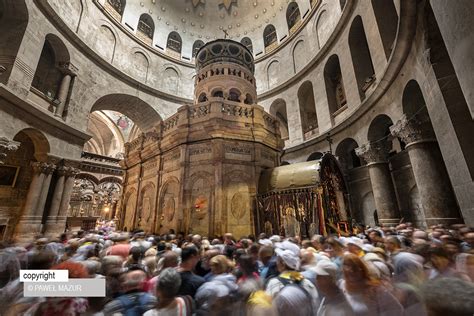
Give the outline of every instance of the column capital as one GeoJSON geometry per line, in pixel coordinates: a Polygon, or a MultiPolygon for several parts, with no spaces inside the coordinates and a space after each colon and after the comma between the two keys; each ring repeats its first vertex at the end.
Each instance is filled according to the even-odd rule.
{"type": "Polygon", "coordinates": [[[0,165],[3,164],[9,152],[13,152],[17,150],[19,147],[21,143],[16,141],[10,140],[8,138],[4,137],[0,137],[0,165]]]}
{"type": "Polygon", "coordinates": [[[80,171],[79,169],[69,166],[62,166],[58,167],[57,171],[60,176],[64,176],[68,178],[71,177],[75,178],[75,177],[80,171]]]}
{"type": "Polygon", "coordinates": [[[355,152],[357,156],[365,160],[368,164],[383,163],[387,163],[387,159],[390,148],[390,143],[384,140],[383,141],[371,142],[361,146],[355,149],[355,152]]]}
{"type": "Polygon", "coordinates": [[[61,63],[58,65],[60,70],[62,71],[64,75],[76,76],[78,71],[78,68],[71,63],[69,62],[63,62],[65,63],[61,63]]]}
{"type": "Polygon", "coordinates": [[[410,119],[407,118],[405,113],[400,120],[390,127],[390,131],[392,135],[398,137],[407,145],[418,142],[435,141],[436,139],[432,128],[430,124],[429,117],[416,116],[410,119]]]}
{"type": "Polygon", "coordinates": [[[43,162],[34,162],[31,164],[34,172],[39,174],[41,173],[48,174],[48,175],[53,173],[57,166],[51,163],[43,162]]]}

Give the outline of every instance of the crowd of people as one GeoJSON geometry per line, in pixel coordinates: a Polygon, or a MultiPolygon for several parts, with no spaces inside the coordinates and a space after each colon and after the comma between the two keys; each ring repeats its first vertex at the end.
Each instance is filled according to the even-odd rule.
{"type": "Polygon", "coordinates": [[[41,236],[29,244],[0,244],[0,315],[170,315],[177,316],[200,315],[227,315],[297,316],[316,315],[326,316],[377,315],[474,315],[474,231],[463,225],[448,227],[437,225],[425,230],[417,229],[409,223],[392,227],[367,228],[362,232],[348,237],[315,235],[308,239],[261,234],[257,237],[247,236],[237,239],[230,233],[214,239],[198,235],[170,234],[158,236],[138,231],[130,233],[107,230],[81,231],[48,239],[41,236]],[[35,298],[23,296],[23,285],[19,280],[19,269],[65,269],[69,271],[69,278],[105,278],[106,297],[35,298]]]}

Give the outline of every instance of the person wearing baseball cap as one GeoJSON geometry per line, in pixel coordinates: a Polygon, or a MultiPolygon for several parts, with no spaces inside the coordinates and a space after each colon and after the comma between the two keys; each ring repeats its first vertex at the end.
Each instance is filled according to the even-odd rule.
{"type": "Polygon", "coordinates": [[[313,269],[316,274],[316,283],[319,291],[324,297],[317,312],[317,316],[351,316],[355,314],[347,301],[343,293],[337,285],[337,278],[338,268],[336,264],[328,260],[320,260],[313,269]]]}
{"type": "MultiPolygon", "coordinates": [[[[313,311],[316,311],[319,306],[320,300],[318,292],[314,284],[303,276],[299,271],[300,265],[299,251],[296,251],[297,245],[296,248],[291,246],[287,247],[295,249],[285,249],[277,247],[275,251],[277,258],[277,268],[280,273],[277,277],[270,279],[266,287],[266,293],[276,299],[282,290],[288,286],[295,287],[291,290],[297,291],[303,295],[293,296],[297,298],[305,297],[306,304],[311,305],[309,315],[314,315],[313,311]]],[[[287,298],[287,294],[292,291],[283,291],[285,298],[280,301],[282,310],[289,306],[291,306],[296,302],[291,302],[291,295],[287,298]]],[[[278,246],[289,246],[283,243],[278,246]]]]}

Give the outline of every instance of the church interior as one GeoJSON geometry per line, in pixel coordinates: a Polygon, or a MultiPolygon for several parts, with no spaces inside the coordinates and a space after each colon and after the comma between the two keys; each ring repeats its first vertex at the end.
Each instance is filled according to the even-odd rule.
{"type": "Polygon", "coordinates": [[[17,0],[0,0],[0,240],[27,240],[39,235],[54,236],[64,232],[93,229],[98,221],[113,221],[119,230],[160,234],[180,232],[206,236],[276,234],[286,236],[343,233],[356,226],[395,225],[409,222],[422,229],[437,224],[474,224],[474,29],[472,22],[474,7],[468,0],[446,2],[442,0],[17,0]]]}

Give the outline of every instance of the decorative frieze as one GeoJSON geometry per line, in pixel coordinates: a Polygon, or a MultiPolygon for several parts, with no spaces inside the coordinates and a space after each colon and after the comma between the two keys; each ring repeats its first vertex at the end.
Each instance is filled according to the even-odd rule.
{"type": "Polygon", "coordinates": [[[361,146],[355,149],[357,156],[364,159],[368,164],[381,163],[386,163],[387,161],[388,154],[390,150],[390,143],[384,140],[382,141],[372,142],[361,146]]]}
{"type": "Polygon", "coordinates": [[[166,162],[167,162],[180,159],[181,155],[180,151],[178,150],[175,151],[170,153],[164,156],[163,161],[166,162]]]}
{"type": "Polygon", "coordinates": [[[190,156],[197,155],[207,154],[212,152],[212,151],[211,147],[205,146],[199,146],[201,147],[196,147],[189,149],[189,154],[190,156]]]}
{"type": "Polygon", "coordinates": [[[429,117],[424,117],[424,118],[417,116],[410,119],[407,119],[406,115],[403,115],[402,118],[390,127],[390,131],[393,136],[398,137],[404,142],[408,145],[412,143],[424,141],[435,141],[435,136],[432,128],[430,124],[429,117]]]}
{"type": "Polygon", "coordinates": [[[225,145],[224,148],[225,153],[229,153],[243,155],[251,155],[251,150],[250,148],[236,145],[225,145]]]}
{"type": "Polygon", "coordinates": [[[15,142],[17,141],[10,140],[5,137],[1,137],[0,140],[0,165],[4,163],[6,158],[7,158],[8,153],[18,150],[19,146],[20,146],[20,142],[15,142]]]}

